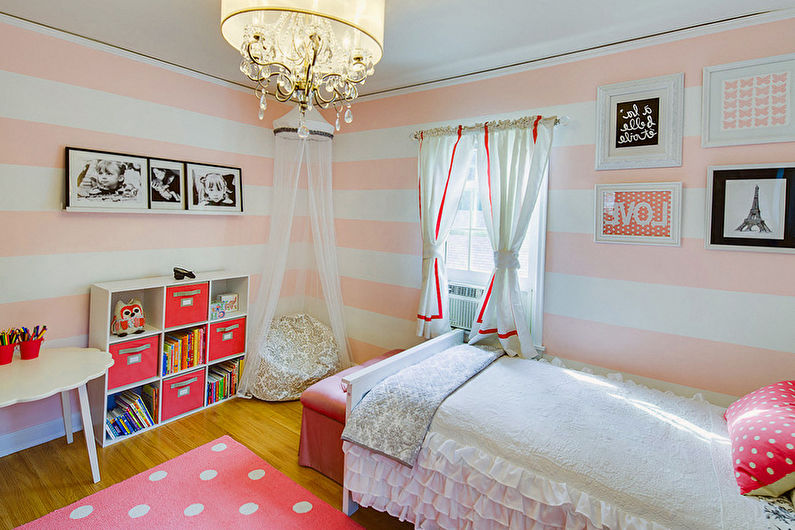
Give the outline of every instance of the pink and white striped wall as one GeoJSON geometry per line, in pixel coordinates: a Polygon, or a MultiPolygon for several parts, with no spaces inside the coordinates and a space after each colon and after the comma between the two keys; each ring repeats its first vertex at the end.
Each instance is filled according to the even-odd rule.
{"type": "MultiPolygon", "coordinates": [[[[273,164],[271,122],[290,108],[273,104],[262,123],[256,118],[256,101],[247,91],[79,39],[0,16],[0,48],[15,51],[0,56],[0,274],[0,328],[47,323],[49,346],[87,345],[89,286],[96,282],[168,274],[176,263],[198,270],[231,269],[252,273],[252,294],[256,294],[269,232],[273,164]],[[76,213],[63,211],[65,145],[242,167],[246,215],[238,217],[76,213]]],[[[340,267],[354,351],[359,359],[370,358],[381,350],[372,343],[381,335],[386,343],[414,343],[409,324],[400,316],[416,303],[413,286],[420,269],[416,257],[420,254],[412,229],[413,209],[393,221],[381,221],[382,205],[392,204],[392,193],[341,188],[334,196],[341,212],[335,224],[340,245],[340,267]],[[374,290],[395,300],[387,309],[370,293],[374,290]],[[376,282],[380,271],[390,271],[390,284],[376,282]],[[382,335],[370,333],[371,325],[385,329],[382,335]],[[378,271],[372,271],[361,263],[377,264],[378,271]],[[398,247],[403,255],[388,254],[398,247]]],[[[0,409],[0,455],[63,434],[59,399],[55,398],[0,409]]],[[[80,425],[78,414],[72,424],[80,425]]]]}
{"type": "MultiPolygon", "coordinates": [[[[245,91],[75,38],[4,18],[0,19],[0,48],[14,51],[0,55],[0,262],[0,328],[41,323],[49,326],[47,345],[87,345],[89,285],[100,281],[168,274],[177,263],[197,270],[238,269],[257,275],[261,270],[261,253],[268,239],[268,200],[272,183],[272,133],[262,126],[287,110],[277,105],[263,123],[256,118],[256,100],[245,91]],[[77,213],[63,211],[65,145],[242,167],[246,216],[195,216],[77,213]]],[[[0,409],[0,454],[63,433],[58,397],[0,409]]]]}
{"type": "MultiPolygon", "coordinates": [[[[571,116],[571,125],[557,128],[551,163],[543,341],[549,354],[663,381],[736,396],[795,373],[795,284],[792,280],[794,255],[706,250],[704,246],[704,211],[707,165],[795,161],[795,143],[783,143],[704,149],[700,140],[702,67],[794,52],[795,17],[706,34],[690,34],[680,38],[477,81],[360,102],[354,108],[355,120],[335,137],[335,194],[357,198],[361,203],[335,204],[338,217],[353,218],[362,208],[381,213],[377,226],[364,220],[344,221],[359,243],[358,267],[369,270],[367,285],[351,285],[345,292],[346,303],[355,298],[358,308],[354,325],[375,315],[388,315],[393,334],[377,329],[352,331],[362,354],[413,344],[413,323],[420,282],[417,266],[421,250],[416,215],[416,144],[408,138],[411,131],[432,126],[541,113],[571,116]],[[594,171],[596,86],[685,71],[685,132],[682,167],[639,170],[594,171]],[[680,181],[684,182],[682,248],[593,243],[593,187],[595,183],[680,181]],[[412,265],[411,276],[399,267],[382,268],[390,258],[412,265]]],[[[340,247],[354,245],[341,230],[340,247]]]]}
{"type": "MultiPolygon", "coordinates": [[[[339,264],[348,330],[354,358],[360,362],[385,350],[416,344],[414,317],[419,297],[421,248],[416,207],[416,144],[408,138],[412,130],[441,123],[489,119],[533,113],[570,115],[573,123],[557,130],[551,172],[544,341],[549,353],[617,370],[728,394],[738,394],[795,372],[795,332],[789,322],[795,311],[795,288],[788,278],[795,256],[704,250],[703,246],[706,167],[711,164],[794,161],[793,143],[706,149],[700,147],[700,87],[702,66],[793,52],[794,18],[578,60],[480,81],[356,103],[354,121],[335,138],[334,193],[339,264]],[[595,136],[595,92],[598,85],[681,71],[686,75],[684,164],[681,168],[595,172],[593,168],[595,136]],[[592,243],[593,184],[603,182],[682,180],[685,184],[682,248],[600,245],[592,243]],[[495,89],[499,97],[483,98],[495,89]]],[[[178,262],[198,270],[240,269],[254,274],[255,292],[268,235],[272,173],[272,134],[265,126],[288,108],[273,108],[263,122],[257,121],[254,97],[236,88],[2,18],[0,22],[0,46],[15,53],[0,56],[0,233],[0,327],[44,322],[50,327],[50,344],[86,345],[88,321],[88,286],[95,282],[167,273],[178,262]],[[65,145],[242,166],[247,214],[239,217],[109,214],[78,214],[61,211],[65,145]],[[119,230],[129,235],[121,242],[109,235],[119,230]]],[[[58,399],[0,409],[0,454],[16,443],[53,438],[60,420],[58,399]]]]}

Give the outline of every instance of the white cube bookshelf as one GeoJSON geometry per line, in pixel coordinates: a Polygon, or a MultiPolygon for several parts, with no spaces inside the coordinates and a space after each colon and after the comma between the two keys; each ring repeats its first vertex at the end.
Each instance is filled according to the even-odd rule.
{"type": "Polygon", "coordinates": [[[248,328],[247,322],[250,279],[247,274],[236,274],[225,271],[196,273],[196,278],[179,280],[166,276],[98,283],[91,286],[90,299],[89,346],[111,352],[116,362],[105,375],[87,383],[95,438],[100,445],[107,446],[234,397],[230,395],[208,405],[208,387],[212,371],[218,364],[245,358],[248,328]],[[159,391],[155,410],[148,411],[157,421],[153,425],[123,436],[112,437],[106,433],[110,397],[130,389],[139,396],[144,385],[152,385],[159,391]],[[120,337],[111,333],[112,316],[117,302],[137,299],[141,301],[146,319],[144,331],[120,337]],[[178,366],[176,371],[170,371],[164,360],[164,344],[192,330],[202,330],[191,336],[194,345],[199,334],[204,333],[198,352],[194,353],[191,366],[178,366]],[[219,294],[238,294],[239,308],[219,318],[212,318],[209,305],[219,294]]]}

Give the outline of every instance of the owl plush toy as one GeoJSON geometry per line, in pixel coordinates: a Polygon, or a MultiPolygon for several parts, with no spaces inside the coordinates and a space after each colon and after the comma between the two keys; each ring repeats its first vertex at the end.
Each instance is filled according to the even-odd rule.
{"type": "Polygon", "coordinates": [[[119,300],[116,304],[111,324],[111,333],[120,337],[123,337],[131,333],[143,333],[145,324],[145,316],[141,301],[137,299],[133,299],[127,302],[119,300]]]}

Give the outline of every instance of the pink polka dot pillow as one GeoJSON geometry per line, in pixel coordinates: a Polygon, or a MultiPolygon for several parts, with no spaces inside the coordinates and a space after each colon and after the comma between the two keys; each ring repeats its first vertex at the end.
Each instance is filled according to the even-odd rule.
{"type": "Polygon", "coordinates": [[[730,405],[724,416],[727,421],[732,447],[732,456],[736,480],[743,495],[754,495],[779,496],[795,487],[795,381],[783,381],[758,389],[730,405]]]}

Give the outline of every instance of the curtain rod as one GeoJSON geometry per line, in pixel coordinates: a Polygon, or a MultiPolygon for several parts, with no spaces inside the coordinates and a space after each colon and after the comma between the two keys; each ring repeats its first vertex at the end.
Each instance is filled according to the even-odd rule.
{"type": "MultiPolygon", "coordinates": [[[[517,119],[511,120],[488,121],[483,123],[477,123],[474,125],[468,125],[448,126],[416,131],[409,136],[416,140],[420,139],[420,135],[429,136],[440,136],[457,133],[459,128],[464,132],[483,130],[486,125],[492,128],[503,129],[512,128],[531,127],[538,116],[526,116],[517,119]]],[[[558,125],[566,126],[569,121],[569,116],[550,116],[552,117],[542,118],[541,122],[553,121],[553,126],[558,125]]]]}

